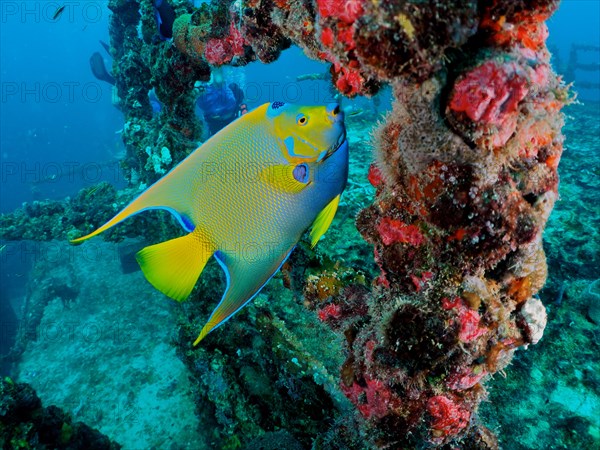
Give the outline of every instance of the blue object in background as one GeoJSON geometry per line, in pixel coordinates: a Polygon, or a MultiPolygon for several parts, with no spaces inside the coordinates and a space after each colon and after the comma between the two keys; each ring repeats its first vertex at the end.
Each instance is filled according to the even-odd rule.
{"type": "Polygon", "coordinates": [[[167,40],[173,38],[173,24],[176,18],[174,10],[167,0],[154,0],[155,14],[157,24],[158,28],[159,34],[162,40],[167,40]]]}
{"type": "MultiPolygon", "coordinates": [[[[0,212],[9,212],[36,199],[60,199],[78,192],[81,188],[105,181],[118,186],[123,180],[117,165],[110,168],[105,165],[122,146],[123,116],[113,104],[111,86],[94,78],[88,64],[89,55],[98,50],[98,40],[107,39],[110,13],[107,2],[67,2],[67,8],[58,21],[44,20],[43,2],[0,2],[29,8],[29,16],[3,14],[0,29],[0,65],[2,96],[0,107],[0,212]]],[[[590,229],[597,228],[597,202],[584,200],[597,197],[598,166],[594,157],[600,153],[596,134],[600,115],[600,89],[583,88],[584,83],[600,83],[599,71],[574,70],[574,88],[585,105],[576,111],[567,109],[566,148],[560,168],[563,203],[558,201],[544,238],[553,243],[547,248],[549,261],[572,256],[571,248],[581,249],[581,261],[586,261],[587,274],[580,268],[564,277],[568,283],[576,274],[579,282],[598,276],[594,271],[597,259],[593,239],[584,245],[580,242],[588,239],[590,229]],[[584,205],[578,209],[573,204],[584,205]]],[[[250,108],[265,102],[277,100],[299,103],[327,103],[332,101],[329,84],[324,81],[296,82],[297,75],[326,72],[329,65],[306,58],[297,47],[284,51],[278,60],[268,65],[254,63],[243,68],[246,80],[239,84],[250,108]]],[[[567,73],[573,43],[600,47],[600,3],[596,0],[565,0],[548,23],[550,30],[548,45],[555,54],[556,69],[560,72],[567,73]]],[[[8,249],[1,253],[0,294],[2,298],[25,298],[24,283],[37,247],[11,254],[8,249]]],[[[234,92],[228,85],[208,86],[198,105],[213,122],[233,120],[238,107],[234,92]]],[[[546,390],[536,384],[542,376],[533,371],[522,383],[515,381],[515,403],[527,400],[549,416],[559,411],[556,399],[549,399],[546,390]],[[540,397],[530,395],[533,389],[540,397]]],[[[567,376],[580,377],[591,386],[597,383],[598,376],[572,364],[567,354],[557,369],[564,373],[551,383],[566,384],[567,376]]],[[[172,37],[172,9],[166,0],[155,0],[157,31],[164,40],[172,37]]],[[[578,404],[579,397],[564,397],[563,402],[573,402],[572,411],[584,407],[591,410],[598,404],[593,396],[578,404]]],[[[566,297],[562,305],[550,304],[550,321],[554,320],[559,308],[573,308],[573,316],[582,315],[570,304],[577,299],[566,297]]],[[[600,65],[600,52],[581,52],[580,64],[600,65]]],[[[553,342],[541,341],[540,349],[522,358],[541,358],[542,350],[553,342]]],[[[151,90],[148,94],[155,114],[160,112],[161,105],[151,90]]],[[[563,333],[576,335],[582,331],[566,321],[563,333]]],[[[351,181],[364,182],[365,166],[354,170],[363,175],[351,181]]],[[[597,347],[577,348],[577,352],[594,352],[597,347]]],[[[552,433],[557,431],[541,427],[533,431],[552,433]]],[[[597,337],[590,325],[586,333],[597,337]]],[[[204,1],[189,0],[198,7],[204,1]]],[[[365,151],[357,145],[351,152],[365,151]]],[[[544,416],[535,422],[546,423],[544,416]]],[[[52,15],[56,7],[47,10],[52,15]]]]}

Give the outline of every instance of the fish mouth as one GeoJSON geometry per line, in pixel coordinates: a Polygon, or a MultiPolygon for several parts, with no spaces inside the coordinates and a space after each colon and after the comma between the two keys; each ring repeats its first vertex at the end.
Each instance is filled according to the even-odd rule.
{"type": "Polygon", "coordinates": [[[326,150],[327,151],[322,152],[321,156],[318,160],[318,162],[321,162],[325,160],[336,152],[342,145],[346,140],[346,130],[344,129],[340,134],[336,142],[326,150]]]}

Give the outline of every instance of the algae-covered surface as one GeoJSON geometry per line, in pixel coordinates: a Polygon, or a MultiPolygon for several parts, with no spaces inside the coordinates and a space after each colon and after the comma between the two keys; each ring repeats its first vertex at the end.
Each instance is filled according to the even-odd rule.
{"type": "MultiPolygon", "coordinates": [[[[190,341],[217,300],[224,283],[217,266],[210,266],[202,277],[195,296],[182,307],[151,288],[131,258],[132,253],[147,243],[127,240],[118,244],[97,241],[77,248],[55,241],[36,245],[36,257],[28,277],[27,312],[34,317],[27,321],[25,346],[14,368],[15,380],[32,384],[45,405],[54,404],[127,448],[238,448],[260,444],[251,437],[308,448],[315,434],[322,433],[319,442],[332,442],[324,432],[329,426],[320,415],[326,410],[329,420],[342,416],[349,406],[337,388],[337,369],[342,363],[341,340],[317,319],[314,307],[285,287],[290,272],[277,275],[255,301],[218,331],[203,349],[191,350],[190,341]],[[269,434],[290,425],[307,431],[306,437],[284,434],[269,434]],[[290,414],[278,420],[269,414],[290,414]]],[[[502,449],[551,448],[588,449],[600,445],[600,347],[600,325],[589,318],[590,286],[600,273],[599,242],[600,192],[600,112],[597,105],[572,105],[565,129],[567,146],[561,162],[561,196],[544,235],[549,268],[549,281],[540,296],[549,310],[549,320],[543,339],[527,351],[518,351],[512,365],[488,383],[489,399],[479,410],[484,423],[499,434],[502,449]]],[[[314,256],[299,248],[297,255],[309,266],[304,276],[342,267],[363,272],[368,284],[374,272],[369,264],[372,248],[360,238],[352,218],[375,194],[366,177],[371,157],[369,131],[362,122],[349,122],[348,136],[353,148],[349,183],[334,224],[314,256]]]]}
{"type": "MultiPolygon", "coordinates": [[[[249,449],[324,450],[393,449],[600,449],[600,104],[573,102],[578,85],[598,97],[597,70],[597,21],[582,39],[595,43],[571,47],[569,61],[558,77],[551,66],[546,23],[560,1],[396,1],[110,0],[101,4],[102,19],[81,23],[78,2],[36,12],[41,2],[13,2],[4,9],[2,33],[20,44],[3,47],[3,104],[12,109],[2,118],[2,198],[10,199],[10,208],[0,204],[0,333],[0,448],[249,449]],[[338,124],[343,110],[350,150],[349,179],[332,224],[315,249],[307,232],[264,288],[197,346],[192,345],[230,281],[227,250],[218,247],[185,302],[173,301],[149,284],[134,257],[139,249],[183,235],[176,219],[164,211],[145,212],[78,247],[68,240],[91,233],[198,147],[217,123],[254,118],[251,109],[268,101],[273,125],[286,103],[327,103],[327,121],[338,124]],[[53,102],[44,86],[81,86],[90,70],[111,101],[97,103],[81,94],[53,102]],[[113,175],[73,181],[81,171],[47,172],[59,160],[85,162],[89,156],[99,170],[119,164],[113,175]],[[202,99],[213,88],[229,89],[237,103],[223,116],[219,100],[206,111],[202,99]],[[54,59],[30,58],[31,67],[19,65],[23,49],[33,47],[54,59]],[[118,141],[121,152],[93,147],[100,139],[105,146],[118,141]],[[38,76],[33,93],[22,74],[38,76]],[[107,116],[93,121],[103,107],[107,116]]],[[[296,142],[275,126],[273,134],[290,163],[303,143],[317,149],[310,135],[296,142]]],[[[180,224],[195,237],[209,237],[202,223],[192,222],[188,208],[175,208],[180,224]]],[[[292,168],[294,190],[310,180],[305,163],[292,168]]],[[[578,31],[566,19],[558,39],[572,44],[578,31]]],[[[156,285],[160,269],[141,262],[147,277],[156,285]]],[[[578,20],[591,16],[581,7],[578,20]]]]}
{"type": "Polygon", "coordinates": [[[481,413],[485,421],[497,429],[503,449],[557,448],[586,449],[600,448],[600,323],[589,318],[591,302],[598,301],[589,291],[590,285],[600,278],[600,104],[575,104],[566,109],[567,119],[565,127],[566,144],[559,171],[561,178],[559,190],[560,197],[550,218],[544,236],[544,247],[548,260],[549,274],[546,286],[539,295],[548,309],[548,324],[541,341],[527,352],[517,352],[504,377],[496,377],[490,385],[490,402],[482,404],[481,413]]]}

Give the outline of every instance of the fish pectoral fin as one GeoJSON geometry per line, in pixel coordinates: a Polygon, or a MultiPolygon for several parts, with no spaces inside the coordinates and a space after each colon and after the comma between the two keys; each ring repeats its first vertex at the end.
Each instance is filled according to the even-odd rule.
{"type": "Polygon", "coordinates": [[[195,231],[184,236],[157,244],[145,247],[136,254],[136,258],[147,280],[157,289],[169,297],[178,301],[183,301],[187,299],[208,260],[213,254],[215,250],[213,245],[199,230],[195,231]]]}
{"type": "Polygon", "coordinates": [[[294,194],[300,192],[310,184],[310,181],[304,182],[298,181],[294,176],[294,172],[295,166],[283,164],[281,165],[270,165],[264,168],[260,172],[260,179],[270,185],[281,191],[294,194]]]}
{"type": "Polygon", "coordinates": [[[315,247],[321,237],[323,236],[330,226],[336,213],[338,207],[341,194],[333,199],[318,215],[313,223],[312,228],[310,233],[311,243],[311,248],[315,247]]]}

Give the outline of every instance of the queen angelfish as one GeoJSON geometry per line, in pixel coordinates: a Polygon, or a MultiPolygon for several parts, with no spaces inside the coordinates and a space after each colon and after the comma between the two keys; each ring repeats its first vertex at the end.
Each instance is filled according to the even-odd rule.
{"type": "Polygon", "coordinates": [[[226,273],[227,285],[224,295],[194,343],[198,344],[206,335],[226,321],[255,297],[286,260],[305,231],[312,226],[310,236],[313,247],[331,224],[347,181],[348,169],[348,146],[342,113],[336,104],[325,106],[304,106],[275,102],[261,106],[237,119],[212,137],[110,220],[95,231],[71,242],[77,243],[93,237],[131,216],[147,209],[165,209],[172,213],[188,233],[184,236],[144,248],[135,255],[146,278],[154,287],[175,300],[183,301],[189,296],[209,258],[213,255],[226,273]]]}

